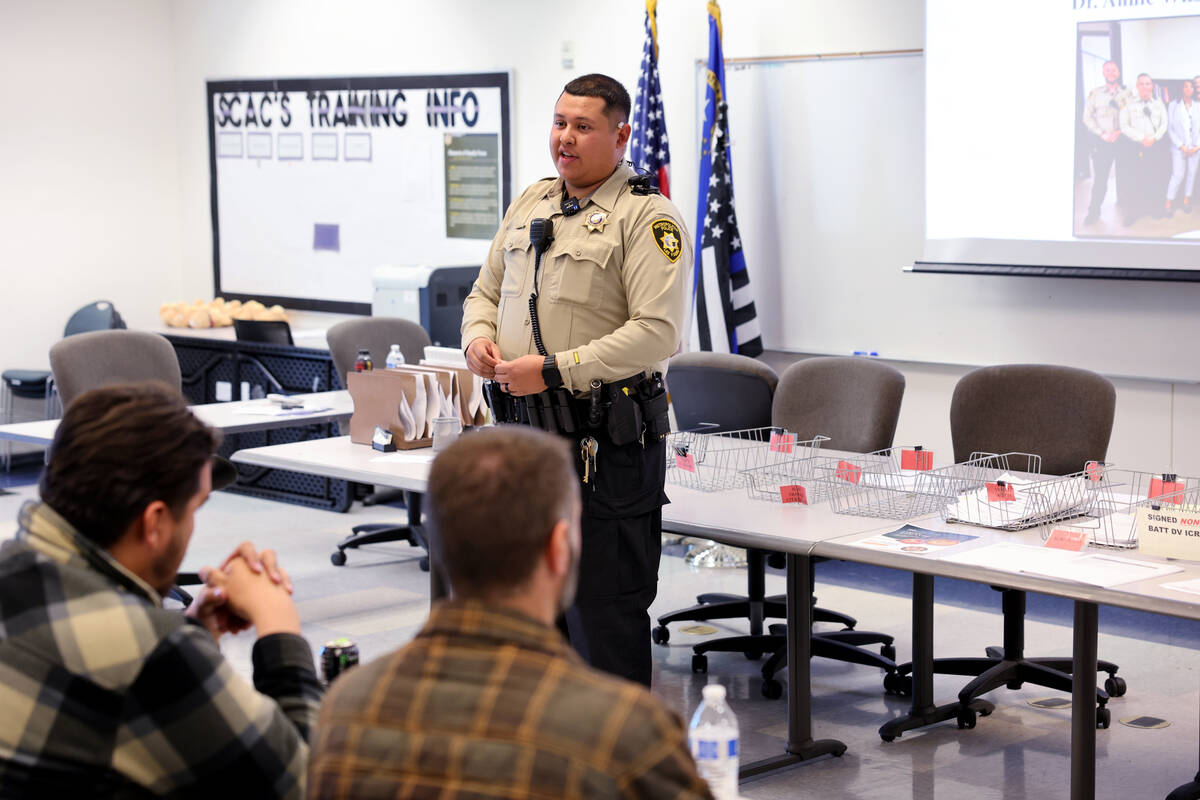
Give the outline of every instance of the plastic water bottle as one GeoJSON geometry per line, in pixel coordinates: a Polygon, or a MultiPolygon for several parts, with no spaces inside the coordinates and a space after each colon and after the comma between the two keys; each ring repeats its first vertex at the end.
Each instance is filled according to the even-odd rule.
{"type": "Polygon", "coordinates": [[[395,368],[405,364],[405,358],[398,344],[392,344],[385,361],[386,368],[395,368]]]}
{"type": "Polygon", "coordinates": [[[716,800],[738,800],[739,734],[737,719],[727,703],[725,686],[718,684],[708,684],[702,688],[703,700],[692,717],[688,731],[689,746],[701,777],[705,779],[716,800]]]}

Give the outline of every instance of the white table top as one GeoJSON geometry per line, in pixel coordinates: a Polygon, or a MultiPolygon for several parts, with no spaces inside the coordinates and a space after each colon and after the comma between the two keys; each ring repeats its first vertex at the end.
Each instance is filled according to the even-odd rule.
{"type": "Polygon", "coordinates": [[[904,522],[875,519],[875,530],[822,541],[814,549],[815,555],[842,559],[946,577],[957,578],[1109,605],[1118,606],[1193,619],[1200,619],[1200,596],[1161,586],[1165,584],[1200,578],[1200,563],[1168,559],[1141,554],[1136,550],[1113,550],[1085,547],[1082,553],[1105,553],[1141,562],[1167,563],[1184,568],[1179,572],[1108,588],[1006,569],[991,569],[976,565],[943,560],[944,556],[999,543],[1016,543],[1035,546],[1044,545],[1039,529],[1010,532],[957,523],[946,523],[935,517],[907,521],[916,527],[976,536],[976,540],[954,546],[938,556],[916,554],[858,546],[853,544],[871,535],[894,531],[903,526],[904,522]]]}
{"type": "Polygon", "coordinates": [[[342,436],[239,450],[230,457],[236,463],[294,471],[412,491],[422,492],[426,489],[429,466],[433,456],[432,449],[427,447],[413,450],[382,453],[365,444],[353,444],[348,436],[342,436]]]}
{"type": "MultiPolygon", "coordinates": [[[[1161,587],[1165,583],[1200,578],[1200,563],[1178,561],[1185,571],[1109,588],[1003,569],[993,569],[902,552],[861,547],[853,544],[868,536],[894,531],[905,522],[836,514],[827,501],[810,505],[767,502],[749,498],[743,489],[708,493],[667,483],[666,492],[672,502],[663,508],[664,530],[715,539],[729,544],[836,558],[1062,596],[1092,602],[1127,607],[1188,618],[1200,618],[1200,596],[1161,587]]],[[[242,450],[231,456],[235,462],[309,473],[414,491],[425,491],[432,452],[426,449],[384,455],[366,445],[353,445],[346,436],[242,450]]],[[[1008,532],[961,524],[950,524],[928,517],[909,521],[914,526],[978,536],[976,540],[949,549],[956,553],[1004,541],[1042,545],[1040,531],[1008,532]]],[[[1118,551],[1120,557],[1157,562],[1165,561],[1133,551],[1118,551]]],[[[1084,552],[1109,552],[1089,548],[1084,552]]]]}
{"type": "MultiPolygon", "coordinates": [[[[233,434],[281,428],[347,419],[353,414],[353,403],[347,390],[294,395],[296,400],[317,406],[325,406],[324,410],[275,416],[246,413],[257,409],[270,409],[274,404],[265,399],[194,405],[190,407],[194,414],[206,424],[227,434],[233,434]]],[[[46,446],[52,442],[60,420],[51,419],[0,426],[0,441],[6,440],[46,446]]]]}

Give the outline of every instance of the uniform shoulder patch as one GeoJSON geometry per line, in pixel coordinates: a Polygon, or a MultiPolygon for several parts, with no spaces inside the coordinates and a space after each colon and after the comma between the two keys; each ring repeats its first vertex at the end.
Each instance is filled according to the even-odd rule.
{"type": "Polygon", "coordinates": [[[650,227],[655,243],[668,260],[673,263],[678,260],[682,252],[682,234],[676,223],[668,219],[661,219],[651,223],[650,227]]]}

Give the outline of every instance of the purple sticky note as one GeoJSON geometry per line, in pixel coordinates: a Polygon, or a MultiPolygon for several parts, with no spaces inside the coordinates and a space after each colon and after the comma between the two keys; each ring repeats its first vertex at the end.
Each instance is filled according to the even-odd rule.
{"type": "Polygon", "coordinates": [[[340,226],[336,224],[330,224],[314,223],[313,249],[318,251],[325,250],[337,252],[340,251],[340,226]]]}

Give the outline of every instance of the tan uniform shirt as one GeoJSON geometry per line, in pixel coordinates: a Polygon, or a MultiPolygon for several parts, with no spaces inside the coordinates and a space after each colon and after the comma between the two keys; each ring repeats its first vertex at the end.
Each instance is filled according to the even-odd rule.
{"type": "Polygon", "coordinates": [[[1111,92],[1106,84],[1092,90],[1087,97],[1083,114],[1084,125],[1093,133],[1098,136],[1120,130],[1120,111],[1132,97],[1130,90],[1119,87],[1111,92]]]}
{"type": "Polygon", "coordinates": [[[531,185],[509,208],[463,309],[462,340],[463,347],[482,336],[496,342],[505,361],[537,352],[530,319],[529,298],[534,286],[534,252],[530,242],[529,221],[538,217],[552,220],[554,240],[542,257],[539,281],[538,318],[546,352],[554,354],[566,388],[581,395],[595,377],[606,383],[657,370],[666,372],[666,361],[678,347],[684,317],[686,288],[692,265],[692,245],[675,204],[660,195],[634,196],[627,182],[634,172],[622,165],[590,197],[579,213],[568,217],[561,212],[562,179],[544,179],[531,185]]]}
{"type": "Polygon", "coordinates": [[[1139,143],[1150,136],[1160,141],[1167,131],[1168,119],[1165,107],[1161,100],[1153,97],[1144,101],[1138,98],[1130,99],[1121,110],[1121,131],[1129,138],[1139,143]]]}

